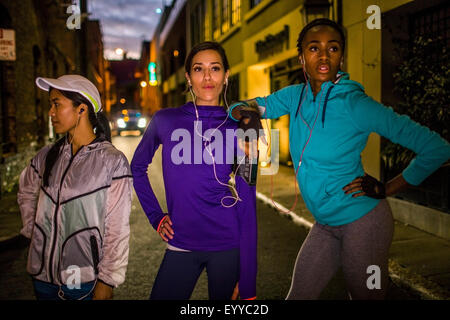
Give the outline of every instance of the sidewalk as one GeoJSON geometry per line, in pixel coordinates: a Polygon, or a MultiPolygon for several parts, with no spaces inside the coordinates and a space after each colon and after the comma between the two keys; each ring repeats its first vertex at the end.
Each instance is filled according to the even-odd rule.
{"type": "MultiPolygon", "coordinates": [[[[450,241],[437,237],[413,227],[395,221],[394,239],[390,249],[389,271],[392,281],[397,285],[412,291],[424,299],[450,300],[450,241]]],[[[15,192],[2,196],[0,212],[0,251],[14,244],[23,237],[18,234],[22,225],[15,192]]],[[[289,211],[293,206],[295,199],[296,181],[294,181],[294,173],[292,168],[280,166],[278,174],[273,176],[273,200],[282,211],[289,211]]],[[[310,228],[315,221],[306,207],[297,189],[298,196],[297,204],[294,210],[285,215],[295,223],[303,227],[310,228]]],[[[257,193],[258,199],[270,206],[274,206],[271,197],[271,176],[258,176],[257,193]]]]}
{"type": "MultiPolygon", "coordinates": [[[[450,241],[436,236],[403,223],[396,220],[393,240],[390,250],[389,269],[391,280],[397,285],[413,291],[423,299],[444,300],[450,300],[450,241]]],[[[258,175],[257,190],[257,198],[268,205],[277,209],[280,214],[285,215],[295,223],[306,228],[310,229],[315,220],[304,204],[294,178],[294,168],[280,166],[278,173],[273,178],[271,183],[271,176],[258,175]],[[293,211],[290,211],[294,204],[296,191],[298,194],[297,203],[293,211]]]]}
{"type": "Polygon", "coordinates": [[[22,225],[19,208],[17,202],[17,196],[16,192],[3,194],[0,200],[1,204],[0,211],[0,250],[9,245],[14,243],[14,242],[22,237],[19,233],[22,225]]]}

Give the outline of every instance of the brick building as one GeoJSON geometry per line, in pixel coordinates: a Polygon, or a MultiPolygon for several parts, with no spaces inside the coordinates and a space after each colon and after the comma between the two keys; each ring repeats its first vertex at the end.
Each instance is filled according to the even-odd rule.
{"type": "MultiPolygon", "coordinates": [[[[15,30],[15,49],[16,59],[11,61],[0,60],[0,194],[13,190],[17,183],[20,172],[39,148],[51,141],[53,134],[49,125],[48,116],[48,94],[35,86],[35,78],[39,76],[50,77],[58,77],[64,74],[78,74],[85,75],[97,85],[102,95],[106,95],[107,90],[104,84],[105,67],[103,61],[103,47],[101,43],[101,33],[99,23],[94,21],[86,23],[81,19],[81,29],[68,29],[68,23],[71,13],[67,13],[67,9],[73,2],[69,0],[39,1],[35,0],[12,1],[0,0],[0,29],[15,30]]],[[[81,1],[81,8],[87,7],[86,1],[81,1]]]]}

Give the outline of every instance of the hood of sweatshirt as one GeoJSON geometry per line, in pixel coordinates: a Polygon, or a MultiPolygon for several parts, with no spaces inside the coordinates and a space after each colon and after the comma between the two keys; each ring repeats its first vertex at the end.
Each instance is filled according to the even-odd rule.
{"type": "MultiPolygon", "coordinates": [[[[359,83],[350,79],[349,74],[345,72],[339,71],[337,76],[337,80],[333,82],[329,81],[322,83],[320,91],[314,97],[309,81],[302,89],[300,98],[300,102],[306,100],[311,101],[315,101],[320,98],[319,103],[323,105],[321,117],[322,128],[325,126],[326,115],[326,111],[327,105],[329,100],[341,94],[356,91],[360,91],[364,92],[364,87],[359,83]]],[[[300,109],[300,103],[299,103],[296,114],[296,118],[298,116],[300,109]]]]}

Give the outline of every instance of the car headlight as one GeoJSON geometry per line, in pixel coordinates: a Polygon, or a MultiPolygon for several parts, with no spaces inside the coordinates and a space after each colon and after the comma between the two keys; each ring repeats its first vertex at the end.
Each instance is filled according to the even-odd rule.
{"type": "Polygon", "coordinates": [[[124,120],[122,119],[118,119],[117,122],[117,124],[119,128],[125,128],[126,126],[126,124],[124,120]]]}
{"type": "Polygon", "coordinates": [[[146,119],[144,118],[140,118],[138,121],[138,127],[141,128],[145,128],[146,126],[146,119]]]}

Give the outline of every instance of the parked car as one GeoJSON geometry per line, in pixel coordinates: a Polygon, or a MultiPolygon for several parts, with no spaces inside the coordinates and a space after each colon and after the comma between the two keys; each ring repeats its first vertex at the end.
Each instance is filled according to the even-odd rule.
{"type": "Polygon", "coordinates": [[[148,121],[146,117],[139,110],[135,109],[124,109],[119,112],[113,117],[111,125],[111,131],[117,131],[117,135],[121,135],[121,133],[126,131],[131,132],[137,132],[141,135],[143,134],[146,128],[148,121]]]}

